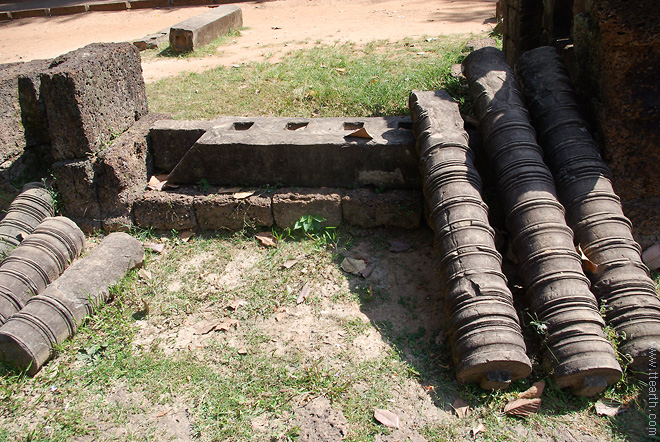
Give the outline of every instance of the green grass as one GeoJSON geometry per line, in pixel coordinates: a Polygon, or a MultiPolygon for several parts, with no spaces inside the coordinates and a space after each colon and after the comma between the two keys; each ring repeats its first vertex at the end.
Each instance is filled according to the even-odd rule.
{"type": "Polygon", "coordinates": [[[148,85],[147,90],[151,111],[171,114],[178,119],[211,119],[220,115],[253,116],[325,117],[403,115],[408,113],[408,96],[412,90],[432,90],[446,87],[462,102],[464,93],[457,81],[449,76],[450,66],[461,61],[467,37],[440,37],[436,39],[408,40],[394,43],[383,41],[370,43],[363,47],[350,44],[324,45],[291,53],[279,63],[250,63],[237,67],[220,67],[201,73],[188,73],[148,85]]]}

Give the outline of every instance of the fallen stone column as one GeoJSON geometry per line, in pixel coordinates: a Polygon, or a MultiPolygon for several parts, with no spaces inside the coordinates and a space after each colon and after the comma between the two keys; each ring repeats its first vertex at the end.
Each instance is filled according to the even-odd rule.
{"type": "Polygon", "coordinates": [[[477,382],[485,389],[506,388],[511,382],[528,376],[531,371],[531,364],[525,352],[525,344],[512,296],[501,268],[501,255],[495,250],[494,233],[488,222],[488,209],[481,197],[481,180],[474,164],[474,154],[468,145],[468,139],[457,105],[445,91],[432,92],[413,92],[410,97],[410,108],[414,120],[413,131],[417,139],[417,152],[420,158],[420,168],[424,183],[424,192],[429,208],[429,218],[435,233],[435,246],[441,257],[440,273],[443,279],[445,306],[450,319],[449,333],[458,382],[477,382]]]}
{"type": "Polygon", "coordinates": [[[551,47],[541,47],[523,54],[517,64],[517,75],[523,87],[524,96],[538,134],[539,143],[544,150],[546,162],[554,175],[560,202],[565,206],[567,222],[586,257],[597,267],[592,277],[592,290],[605,306],[605,319],[624,339],[618,351],[631,356],[633,370],[648,370],[649,352],[660,339],[660,300],[655,291],[655,285],[641,259],[641,248],[632,237],[631,224],[622,211],[620,200],[613,190],[610,170],[602,159],[577,102],[570,78],[555,49],[551,47]]]}
{"type": "Polygon", "coordinates": [[[16,197],[10,205],[5,216],[0,223],[0,256],[5,256],[9,254],[11,250],[18,246],[25,237],[34,231],[34,230],[46,217],[53,216],[54,212],[54,202],[51,194],[40,182],[26,184],[23,188],[23,191],[16,197]]]}
{"type": "Polygon", "coordinates": [[[512,237],[513,250],[520,264],[519,272],[525,286],[530,310],[545,327],[546,362],[551,370],[559,388],[570,387],[576,395],[590,396],[602,391],[621,377],[621,371],[614,350],[603,334],[604,323],[595,298],[589,289],[589,281],[582,272],[581,261],[574,248],[572,231],[566,225],[563,208],[556,198],[556,191],[551,173],[543,162],[542,151],[538,144],[513,73],[506,63],[502,52],[491,46],[471,53],[463,62],[463,71],[468,81],[480,127],[506,215],[507,228],[512,237]]]}
{"type": "Polygon", "coordinates": [[[50,285],[39,295],[31,299],[20,313],[14,315],[0,329],[0,359],[11,363],[33,375],[37,373],[41,367],[53,354],[52,345],[59,344],[75,334],[80,323],[108,298],[110,287],[118,283],[127,271],[142,264],[144,257],[144,250],[139,241],[124,233],[116,232],[107,236],[89,255],[73,264],[57,281],[50,285]]]}
{"type": "Polygon", "coordinates": [[[21,310],[32,296],[36,296],[61,275],[69,265],[82,251],[85,239],[83,233],[74,222],[64,217],[45,218],[45,220],[0,264],[0,324],[4,323],[14,314],[21,310]]]}

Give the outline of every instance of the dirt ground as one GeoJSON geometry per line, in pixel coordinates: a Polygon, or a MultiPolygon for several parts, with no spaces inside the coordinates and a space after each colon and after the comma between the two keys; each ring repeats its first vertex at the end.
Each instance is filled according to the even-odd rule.
{"type": "MultiPolygon", "coordinates": [[[[232,65],[252,61],[269,60],[295,49],[318,43],[349,42],[362,43],[382,39],[398,40],[407,37],[417,37],[458,33],[479,33],[491,29],[494,24],[495,0],[276,0],[238,3],[242,10],[245,29],[233,44],[222,48],[219,54],[200,59],[160,58],[143,62],[145,80],[149,82],[185,71],[199,72],[219,65],[232,65]]],[[[11,62],[54,57],[93,42],[117,42],[134,40],[167,28],[190,17],[203,13],[208,7],[153,9],[113,12],[100,12],[48,18],[30,18],[0,23],[0,62],[11,62]]]]}

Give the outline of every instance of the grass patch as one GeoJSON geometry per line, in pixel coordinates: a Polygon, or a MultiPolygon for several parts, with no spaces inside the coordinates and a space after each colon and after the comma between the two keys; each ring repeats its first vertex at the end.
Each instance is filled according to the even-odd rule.
{"type": "Polygon", "coordinates": [[[412,90],[431,90],[446,88],[461,102],[465,101],[463,88],[449,74],[452,65],[461,61],[467,37],[440,37],[436,39],[407,40],[393,43],[385,41],[374,42],[361,47],[350,43],[328,46],[324,45],[291,53],[278,63],[248,63],[237,68],[221,67],[201,73],[190,73],[162,80],[146,86],[151,111],[171,114],[178,119],[211,119],[220,115],[253,116],[322,117],[408,115],[408,96],[412,90]]]}

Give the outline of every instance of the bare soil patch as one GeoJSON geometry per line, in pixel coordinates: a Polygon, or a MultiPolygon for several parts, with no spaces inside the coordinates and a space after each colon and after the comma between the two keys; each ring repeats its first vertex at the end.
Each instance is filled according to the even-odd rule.
{"type": "MultiPolygon", "coordinates": [[[[380,39],[398,40],[408,37],[415,38],[451,34],[481,33],[493,27],[496,0],[440,0],[436,1],[394,0],[276,0],[272,1],[237,3],[242,9],[245,29],[231,44],[221,47],[216,54],[202,58],[151,58],[143,63],[145,80],[148,82],[187,71],[198,72],[222,65],[229,66],[254,61],[275,61],[289,52],[321,43],[350,42],[361,44],[380,39]]],[[[11,62],[54,57],[93,42],[116,42],[133,40],[169,27],[187,18],[204,12],[208,7],[190,7],[110,12],[98,12],[61,17],[24,19],[0,23],[0,62],[11,62]]]]}

